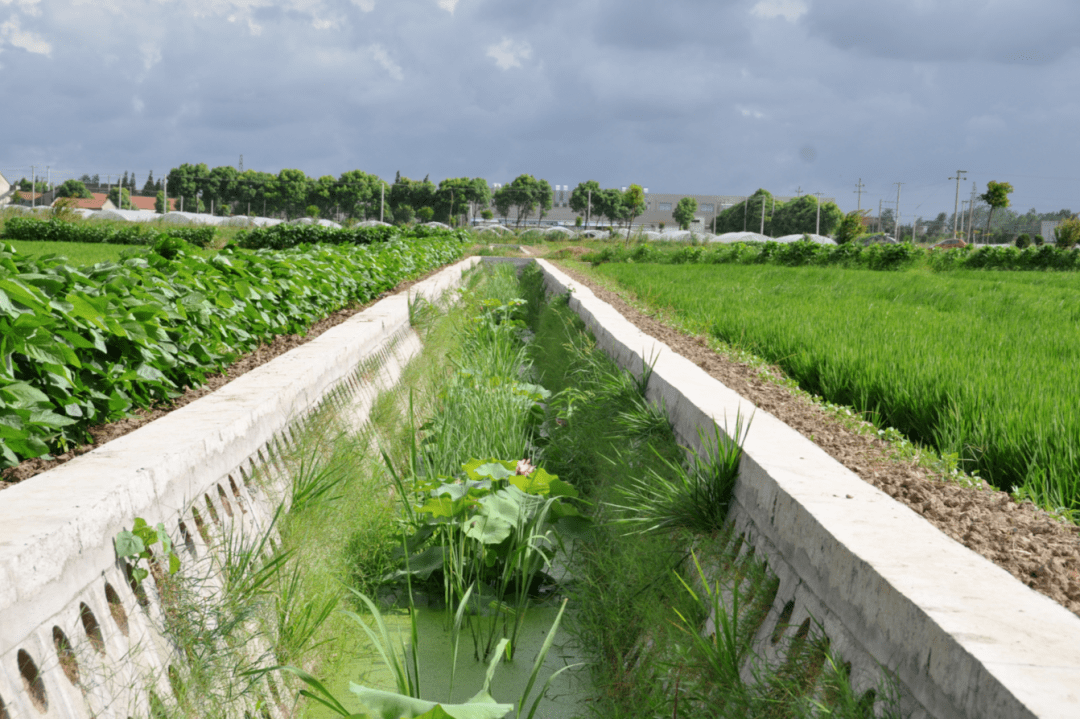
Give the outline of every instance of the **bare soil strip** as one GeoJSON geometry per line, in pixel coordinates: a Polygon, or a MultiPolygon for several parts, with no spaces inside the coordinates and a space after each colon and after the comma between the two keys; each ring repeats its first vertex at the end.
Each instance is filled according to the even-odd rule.
{"type": "Polygon", "coordinates": [[[93,427],[88,430],[95,441],[49,459],[29,459],[0,472],[0,491],[64,463],[131,432],[220,388],[248,372],[293,349],[312,340],[387,296],[400,292],[444,269],[439,267],[415,279],[403,282],[390,291],[382,294],[365,304],[343,308],[316,322],[303,334],[279,335],[267,344],[261,345],[251,352],[241,356],[222,373],[209,376],[206,383],[196,388],[185,387],[183,393],[167,406],[138,410],[131,416],[118,421],[93,427]]]}
{"type": "Polygon", "coordinates": [[[949,482],[912,459],[897,459],[891,446],[874,435],[857,432],[808,398],[769,378],[768,373],[782,378],[782,370],[772,367],[767,374],[757,367],[733,359],[710,348],[706,339],[671,328],[653,310],[644,310],[632,293],[621,289],[613,290],[583,270],[559,261],[559,268],[617,309],[640,330],[660,340],[707,371],[713,377],[806,436],[857,475],[922,515],[948,536],[1000,566],[1028,586],[1080,615],[1080,527],[1060,521],[1029,503],[1017,504],[1007,493],[990,488],[976,489],[949,482]]]}

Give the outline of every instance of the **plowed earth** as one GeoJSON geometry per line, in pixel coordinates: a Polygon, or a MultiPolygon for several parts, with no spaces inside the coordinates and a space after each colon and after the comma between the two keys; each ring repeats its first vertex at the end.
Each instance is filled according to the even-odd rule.
{"type": "Polygon", "coordinates": [[[913,459],[897,459],[895,450],[873,433],[861,433],[806,397],[770,378],[784,376],[779,368],[762,369],[733,359],[710,348],[705,339],[673,329],[655,310],[643,307],[631,293],[592,276],[586,269],[558,262],[560,269],[617,309],[640,330],[665,343],[709,373],[714,378],[806,436],[858,476],[913,509],[948,536],[1000,566],[1028,586],[1080,615],[1080,527],[1060,521],[1030,503],[1017,504],[1008,494],[985,486],[981,489],[951,483],[913,459]]]}

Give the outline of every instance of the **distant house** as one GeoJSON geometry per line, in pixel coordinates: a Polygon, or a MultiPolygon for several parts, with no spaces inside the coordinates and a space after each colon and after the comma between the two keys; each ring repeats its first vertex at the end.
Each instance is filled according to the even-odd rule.
{"type": "MultiPolygon", "coordinates": [[[[152,211],[156,210],[156,197],[139,196],[133,195],[129,199],[136,209],[152,211]]],[[[169,211],[176,211],[176,206],[177,200],[174,198],[168,198],[169,211]]]]}
{"type": "MultiPolygon", "coordinates": [[[[107,195],[103,193],[91,193],[93,198],[58,198],[53,204],[61,200],[72,200],[74,208],[96,210],[110,210],[117,209],[115,204],[111,202],[107,195]]],[[[24,195],[29,193],[20,193],[24,195]]]]}
{"type": "Polygon", "coordinates": [[[0,206],[6,205],[10,203],[14,194],[14,191],[10,182],[6,180],[2,174],[0,174],[0,206]]]}

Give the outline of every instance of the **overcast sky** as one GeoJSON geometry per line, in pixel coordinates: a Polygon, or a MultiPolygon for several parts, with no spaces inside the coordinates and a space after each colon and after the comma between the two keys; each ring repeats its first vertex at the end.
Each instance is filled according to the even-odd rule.
{"type": "Polygon", "coordinates": [[[1080,208],[1080,0],[1052,0],[384,0],[0,0],[0,169],[10,180],[47,164],[56,178],[135,171],[140,185],[151,168],[158,175],[183,162],[237,165],[270,172],[296,167],[313,176],[360,169],[392,180],[396,171],[415,179],[476,176],[503,183],[524,172],[567,186],[591,178],[606,186],[643,185],[653,192],[747,194],[762,186],[774,193],[820,192],[855,210],[857,181],[863,179],[863,208],[896,198],[896,182],[903,182],[899,209],[905,218],[953,210],[956,169],[969,170],[960,197],[991,180],[1012,182],[1015,210],[1080,208]]]}

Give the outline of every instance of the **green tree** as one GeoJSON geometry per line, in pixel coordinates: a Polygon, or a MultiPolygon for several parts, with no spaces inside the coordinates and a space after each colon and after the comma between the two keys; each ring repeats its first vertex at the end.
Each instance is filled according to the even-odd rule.
{"type": "Polygon", "coordinates": [[[987,232],[989,235],[990,227],[990,223],[994,210],[998,208],[1006,208],[1010,206],[1010,201],[1007,194],[1012,193],[1014,188],[1008,182],[1003,182],[989,181],[986,192],[979,196],[979,199],[986,203],[990,207],[987,219],[987,232]]]}
{"type": "MultiPolygon", "coordinates": [[[[646,206],[645,194],[641,186],[632,183],[623,194],[622,203],[626,209],[629,221],[627,236],[627,243],[629,243],[634,218],[644,213],[646,206]]],[[[696,200],[695,202],[695,211],[696,209],[696,200]]]]}
{"type": "Polygon", "coordinates": [[[1058,247],[1064,249],[1068,249],[1074,247],[1080,240],[1080,220],[1075,216],[1061,220],[1058,226],[1054,228],[1055,240],[1058,247]]]}
{"type": "MultiPolygon", "coordinates": [[[[767,233],[775,237],[793,234],[809,234],[818,232],[819,208],[820,210],[820,235],[831,235],[844,219],[845,215],[834,202],[819,203],[817,196],[805,195],[785,203],[778,203],[774,215],[768,216],[769,208],[766,204],[769,232],[767,233]]],[[[751,221],[751,227],[757,223],[751,221]]]]}
{"type": "Polygon", "coordinates": [[[308,218],[314,219],[318,219],[320,215],[320,208],[316,205],[313,204],[308,206],[305,210],[305,213],[308,218]]]}
{"type": "MultiPolygon", "coordinates": [[[[864,210],[855,210],[846,214],[837,226],[834,240],[841,245],[850,243],[856,240],[865,232],[862,220],[868,211],[864,210]]],[[[941,213],[941,217],[944,218],[944,213],[941,213]]]]}
{"type": "Polygon", "coordinates": [[[66,198],[77,198],[90,199],[93,195],[86,187],[84,183],[78,180],[70,179],[62,183],[57,189],[55,193],[57,197],[66,198]]]}
{"type": "Polygon", "coordinates": [[[683,230],[687,229],[693,220],[694,216],[698,209],[698,204],[695,198],[689,197],[683,197],[678,202],[673,211],[673,216],[683,230]]]}
{"type": "Polygon", "coordinates": [[[414,181],[399,174],[389,191],[387,201],[393,211],[395,219],[399,221],[399,208],[407,205],[415,211],[422,207],[434,207],[437,188],[426,178],[422,181],[414,181]]]}
{"type": "Polygon", "coordinates": [[[160,191],[156,193],[155,207],[155,211],[160,214],[164,214],[167,212],[165,195],[164,191],[160,191]]]}
{"type": "Polygon", "coordinates": [[[270,197],[274,199],[277,209],[285,212],[286,218],[291,218],[299,215],[302,210],[306,208],[309,191],[310,180],[302,170],[296,169],[282,169],[278,174],[270,197]]]}
{"type": "Polygon", "coordinates": [[[496,211],[501,218],[508,218],[510,209],[513,205],[512,201],[513,197],[513,192],[505,185],[496,190],[493,194],[493,201],[496,211]]]}
{"type": "Polygon", "coordinates": [[[592,194],[592,208],[595,215],[604,218],[612,225],[628,217],[623,204],[623,194],[618,189],[608,188],[592,194]]]}
{"type": "Polygon", "coordinates": [[[323,217],[333,216],[337,204],[336,191],[338,180],[331,176],[327,175],[308,181],[308,189],[307,202],[317,208],[323,217]]]}
{"type": "Polygon", "coordinates": [[[472,209],[472,219],[475,220],[477,212],[484,210],[490,207],[492,199],[492,194],[491,189],[486,179],[478,177],[472,179],[471,187],[467,198],[471,205],[472,209]]]}
{"type": "MultiPolygon", "coordinates": [[[[472,202],[469,197],[474,196],[476,189],[472,180],[467,177],[445,179],[439,183],[435,198],[435,206],[433,216],[444,222],[452,224],[454,219],[464,214],[468,214],[472,202]]],[[[487,187],[486,182],[483,187],[487,187]]]]}
{"type": "Polygon", "coordinates": [[[108,198],[114,205],[120,209],[135,209],[135,206],[131,203],[130,196],[130,191],[127,187],[114,186],[108,194],[108,198]]]}
{"type": "Polygon", "coordinates": [[[570,208],[576,213],[585,215],[585,226],[587,227],[590,221],[592,212],[595,207],[591,201],[593,197],[598,197],[601,191],[598,181],[590,180],[578,184],[571,193],[569,201],[570,208]]]}
{"type": "Polygon", "coordinates": [[[1029,234],[1025,233],[1022,233],[1016,237],[1015,242],[1015,246],[1020,249],[1023,249],[1027,247],[1031,244],[1031,238],[1029,234]]]}
{"type": "Polygon", "coordinates": [[[553,207],[554,197],[553,189],[547,180],[542,179],[538,181],[535,194],[538,216],[538,226],[548,211],[553,207]]]}
{"type": "Polygon", "coordinates": [[[435,212],[432,207],[421,207],[416,212],[416,216],[418,220],[425,223],[430,222],[433,220],[435,212]]]}
{"type": "Polygon", "coordinates": [[[239,172],[232,165],[214,167],[209,173],[208,177],[203,182],[203,192],[202,197],[205,202],[212,202],[216,212],[221,206],[237,201],[239,172]]]}
{"type": "MultiPolygon", "coordinates": [[[[507,208],[514,207],[517,213],[516,224],[519,228],[522,221],[526,220],[542,200],[543,190],[541,184],[532,175],[522,174],[496,192],[496,206],[501,200],[507,208]]],[[[547,194],[551,195],[551,187],[547,184],[547,194]]],[[[549,197],[547,208],[551,206],[549,197]]]]}
{"type": "Polygon", "coordinates": [[[354,170],[341,173],[334,191],[335,202],[343,213],[348,217],[367,219],[372,217],[378,218],[383,188],[387,184],[375,175],[369,174],[359,170],[354,170]]]}
{"type": "Polygon", "coordinates": [[[184,206],[185,211],[198,211],[195,199],[199,190],[204,189],[206,181],[209,177],[210,170],[204,162],[194,165],[185,163],[169,171],[167,178],[167,189],[170,197],[178,198],[178,203],[184,206]]]}
{"type": "Polygon", "coordinates": [[[784,206],[780,203],[775,201],[771,194],[763,189],[758,189],[753,195],[721,212],[716,219],[716,233],[721,234],[731,232],[740,232],[748,230],[756,231],[760,228],[763,206],[765,213],[765,234],[776,235],[772,223],[772,214],[784,206]]]}
{"type": "Polygon", "coordinates": [[[157,191],[158,187],[155,183],[152,170],[148,174],[147,180],[142,189],[140,194],[144,196],[150,197],[154,196],[157,191]]]}

